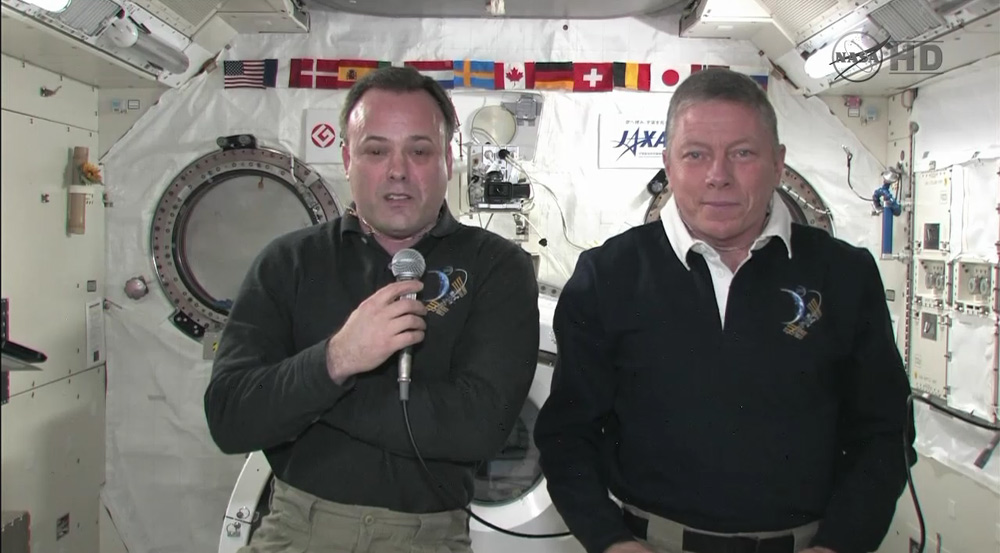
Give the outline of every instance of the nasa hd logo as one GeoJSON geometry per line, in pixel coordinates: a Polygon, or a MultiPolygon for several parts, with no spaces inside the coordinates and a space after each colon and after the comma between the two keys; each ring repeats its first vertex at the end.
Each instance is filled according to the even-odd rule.
{"type": "Polygon", "coordinates": [[[894,73],[926,74],[930,75],[939,74],[942,63],[942,49],[934,42],[893,42],[891,38],[879,40],[864,31],[854,31],[841,36],[832,48],[830,61],[837,78],[856,83],[864,82],[876,76],[883,67],[885,62],[889,61],[889,72],[894,73]]]}

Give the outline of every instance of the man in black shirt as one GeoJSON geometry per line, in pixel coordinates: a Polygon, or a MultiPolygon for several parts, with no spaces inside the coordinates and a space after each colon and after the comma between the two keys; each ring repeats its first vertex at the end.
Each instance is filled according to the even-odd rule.
{"type": "Polygon", "coordinates": [[[550,393],[536,424],[535,436],[550,494],[564,520],[589,553],[766,553],[861,553],[879,548],[906,480],[906,451],[912,460],[913,414],[906,406],[910,388],[893,334],[880,275],[872,254],[812,228],[794,224],[777,190],[784,167],[784,148],[778,141],[776,115],[765,94],[749,77],[724,69],[709,69],[691,75],[673,94],[668,113],[664,165],[672,195],[657,221],[630,230],[583,254],[556,307],[554,326],[559,356],[550,393]]]}
{"type": "Polygon", "coordinates": [[[451,139],[456,127],[455,112],[443,90],[432,79],[407,68],[384,68],[362,77],[347,95],[341,123],[345,140],[343,155],[354,202],[344,217],[278,237],[254,261],[236,299],[221,338],[204,403],[209,427],[217,446],[229,454],[264,450],[275,477],[270,513],[244,550],[248,553],[353,551],[379,553],[425,550],[471,551],[466,506],[471,502],[474,467],[501,450],[526,399],[537,364],[538,334],[537,282],[529,255],[511,242],[484,230],[457,223],[444,201],[452,169],[451,139]],[[423,281],[396,282],[389,266],[393,255],[403,248],[417,249],[427,262],[423,281]],[[412,381],[407,400],[410,429],[404,421],[397,378],[397,351],[412,346],[412,381]],[[412,448],[410,430],[433,479],[424,471],[412,448]]]}

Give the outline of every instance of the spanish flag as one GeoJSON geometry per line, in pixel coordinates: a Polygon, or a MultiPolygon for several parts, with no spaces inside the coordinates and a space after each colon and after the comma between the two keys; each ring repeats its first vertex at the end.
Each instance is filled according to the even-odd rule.
{"type": "Polygon", "coordinates": [[[382,67],[391,66],[390,62],[386,61],[345,59],[339,60],[338,85],[339,88],[350,88],[359,79],[378,68],[382,67]]]}
{"type": "Polygon", "coordinates": [[[613,79],[614,87],[635,90],[650,91],[650,69],[651,65],[649,63],[615,62],[613,65],[613,79]]]}
{"type": "Polygon", "coordinates": [[[572,62],[533,62],[534,82],[534,88],[541,90],[567,90],[572,91],[574,88],[574,67],[572,62]]]}

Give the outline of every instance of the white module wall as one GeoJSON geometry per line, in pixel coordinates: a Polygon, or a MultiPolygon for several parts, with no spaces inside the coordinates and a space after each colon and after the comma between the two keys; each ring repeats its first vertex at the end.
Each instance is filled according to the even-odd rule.
{"type": "Polygon", "coordinates": [[[3,55],[2,60],[2,124],[0,204],[2,296],[9,299],[10,340],[45,353],[49,359],[36,366],[41,370],[10,372],[10,401],[2,406],[2,507],[4,511],[29,511],[32,552],[98,553],[100,493],[105,471],[105,374],[103,334],[105,247],[103,187],[96,186],[84,207],[86,227],[84,234],[67,234],[68,199],[73,150],[77,147],[89,148],[91,161],[96,161],[98,145],[97,120],[97,90],[3,55]]]}
{"type": "Polygon", "coordinates": [[[1000,195],[1000,159],[971,161],[946,168],[916,173],[915,178],[912,303],[909,347],[912,386],[939,403],[990,422],[997,422],[997,353],[998,315],[997,293],[1000,222],[998,199],[1000,195]]]}

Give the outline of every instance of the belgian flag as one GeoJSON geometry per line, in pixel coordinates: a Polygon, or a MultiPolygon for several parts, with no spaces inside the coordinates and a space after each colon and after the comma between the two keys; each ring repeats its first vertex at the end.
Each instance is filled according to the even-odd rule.
{"type": "Polygon", "coordinates": [[[613,73],[613,83],[615,88],[621,88],[646,91],[650,90],[650,63],[615,62],[612,69],[613,73]]]}

